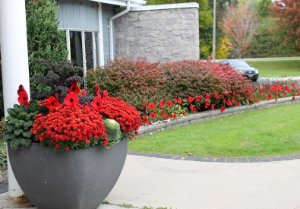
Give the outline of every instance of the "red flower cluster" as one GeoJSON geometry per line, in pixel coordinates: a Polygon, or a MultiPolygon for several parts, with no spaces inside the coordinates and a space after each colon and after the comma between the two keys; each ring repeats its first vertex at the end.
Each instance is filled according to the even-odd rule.
{"type": "MultiPolygon", "coordinates": [[[[77,86],[77,82],[74,81],[69,89],[69,92],[64,99],[64,103],[60,104],[58,100],[54,95],[42,101],[38,102],[39,105],[47,107],[50,111],[47,113],[40,113],[35,116],[34,122],[30,131],[36,138],[39,142],[58,150],[66,150],[66,151],[100,145],[107,146],[109,142],[106,135],[106,130],[102,120],[103,116],[107,118],[112,118],[119,122],[122,131],[130,135],[134,130],[136,134],[141,124],[141,120],[140,115],[136,108],[130,105],[119,98],[109,97],[107,91],[104,90],[101,97],[99,85],[96,88],[96,96],[91,103],[79,104],[79,99],[77,95],[84,97],[86,95],[86,91],[81,89],[77,86]]],[[[28,96],[23,86],[21,84],[18,91],[19,98],[18,99],[21,105],[29,105],[28,96]]]]}
{"type": "Polygon", "coordinates": [[[136,109],[136,108],[130,105],[120,98],[110,97],[108,95],[104,95],[107,97],[101,99],[101,108],[99,108],[99,112],[105,117],[111,118],[116,120],[120,124],[121,130],[125,132],[125,133],[129,133],[133,131],[137,134],[138,129],[140,126],[142,121],[139,113],[136,109]]]}
{"type": "Polygon", "coordinates": [[[80,106],[82,105],[70,106],[63,104],[53,109],[46,115],[38,114],[35,119],[34,123],[30,132],[35,135],[39,141],[43,143],[50,144],[57,149],[70,149],[71,146],[73,150],[76,149],[83,145],[83,144],[90,145],[91,141],[97,141],[101,142],[96,144],[107,144],[106,133],[105,127],[102,121],[102,116],[94,109],[88,105],[80,106]]]}

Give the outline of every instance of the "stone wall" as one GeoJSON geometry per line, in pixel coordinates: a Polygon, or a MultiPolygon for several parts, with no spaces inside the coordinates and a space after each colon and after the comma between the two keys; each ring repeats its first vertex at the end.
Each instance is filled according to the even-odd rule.
{"type": "Polygon", "coordinates": [[[146,57],[148,61],[152,62],[159,61],[164,62],[177,60],[190,59],[195,60],[199,59],[199,35],[198,8],[194,6],[193,8],[180,8],[154,9],[149,6],[150,10],[132,11],[125,15],[115,20],[115,47],[116,57],[119,58],[125,57],[134,59],[146,57]]]}

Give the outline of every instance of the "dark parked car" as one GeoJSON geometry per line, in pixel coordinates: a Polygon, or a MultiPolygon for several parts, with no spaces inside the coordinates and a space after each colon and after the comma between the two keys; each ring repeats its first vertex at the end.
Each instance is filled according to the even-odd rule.
{"type": "Polygon", "coordinates": [[[231,66],[233,68],[241,72],[243,75],[244,76],[253,81],[256,82],[259,76],[259,74],[258,70],[250,65],[246,62],[242,60],[223,60],[218,62],[220,62],[220,63],[231,66]]]}

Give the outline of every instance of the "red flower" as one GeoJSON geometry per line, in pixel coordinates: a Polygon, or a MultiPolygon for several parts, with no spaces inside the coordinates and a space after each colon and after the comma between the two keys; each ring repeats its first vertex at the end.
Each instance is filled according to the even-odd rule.
{"type": "Polygon", "coordinates": [[[156,113],[155,112],[151,112],[150,115],[151,118],[155,119],[156,117],[156,113]]]}
{"type": "Polygon", "coordinates": [[[100,111],[102,103],[102,100],[100,96],[96,96],[91,103],[91,106],[97,110],[100,111]]]}
{"type": "Polygon", "coordinates": [[[165,104],[165,102],[166,101],[162,100],[160,102],[160,108],[164,108],[165,104]]]}
{"type": "Polygon", "coordinates": [[[174,112],[172,115],[173,120],[174,119],[178,118],[177,117],[177,116],[174,112]]]}
{"type": "Polygon", "coordinates": [[[64,104],[70,106],[74,106],[78,104],[79,100],[77,96],[74,92],[71,92],[67,94],[64,100],[64,104]]]}
{"type": "Polygon", "coordinates": [[[77,84],[77,81],[73,81],[70,88],[69,89],[69,93],[74,92],[76,94],[80,93],[80,89],[77,84]]]}
{"type": "Polygon", "coordinates": [[[217,99],[219,98],[219,96],[217,92],[214,93],[214,98],[217,99]]]}
{"type": "Polygon", "coordinates": [[[55,147],[56,149],[60,149],[61,145],[60,144],[56,144],[55,147]]]}
{"type": "Polygon", "coordinates": [[[291,91],[289,86],[287,86],[289,85],[285,86],[285,90],[288,92],[290,92],[291,91]]]}
{"type": "Polygon", "coordinates": [[[167,113],[165,116],[165,120],[168,120],[169,119],[169,115],[167,113]]]}
{"type": "Polygon", "coordinates": [[[28,105],[31,103],[27,100],[29,100],[28,97],[28,95],[26,91],[21,91],[18,95],[18,102],[22,105],[28,105]]]}
{"type": "Polygon", "coordinates": [[[86,96],[86,91],[87,90],[83,89],[81,91],[81,96],[84,97],[86,96]]]}
{"type": "Polygon", "coordinates": [[[211,104],[211,110],[214,110],[215,109],[213,104],[212,106],[211,104]]]}
{"type": "Polygon", "coordinates": [[[85,143],[88,145],[90,145],[91,141],[90,143],[90,140],[85,140],[85,143]]]}
{"type": "Polygon", "coordinates": [[[108,144],[108,139],[105,138],[103,141],[103,146],[107,146],[108,144]]]}
{"type": "Polygon", "coordinates": [[[40,104],[38,105],[44,106],[48,108],[50,110],[60,105],[60,104],[56,97],[52,96],[51,96],[47,99],[45,99],[37,103],[40,104]]]}
{"type": "Polygon", "coordinates": [[[240,104],[241,103],[237,102],[236,101],[235,106],[240,106],[240,104]]]}
{"type": "Polygon", "coordinates": [[[206,108],[207,110],[210,105],[209,101],[208,103],[207,101],[205,104],[205,110],[206,108]]]}
{"type": "Polygon", "coordinates": [[[110,96],[109,95],[107,90],[104,90],[102,94],[103,98],[110,96]]]}
{"type": "Polygon", "coordinates": [[[292,101],[296,101],[294,100],[296,99],[294,95],[292,98],[292,101]]]}
{"type": "Polygon", "coordinates": [[[188,102],[191,103],[194,101],[194,98],[190,96],[188,98],[188,102]]]}
{"type": "Polygon", "coordinates": [[[223,105],[220,109],[221,112],[223,113],[225,111],[225,107],[223,105]]]}
{"type": "Polygon", "coordinates": [[[160,113],[161,116],[163,117],[165,115],[164,110],[161,110],[160,113]]]}
{"type": "Polygon", "coordinates": [[[143,118],[143,122],[148,125],[150,124],[149,120],[147,116],[144,116],[143,118]]]}
{"type": "Polygon", "coordinates": [[[182,99],[180,98],[177,99],[178,104],[182,104],[182,99]]]}
{"type": "Polygon", "coordinates": [[[195,100],[198,101],[200,101],[201,97],[197,95],[196,97],[195,95],[195,100]]]}
{"type": "Polygon", "coordinates": [[[151,110],[154,110],[156,107],[154,103],[152,102],[150,102],[149,105],[148,105],[151,110]]]}
{"type": "Polygon", "coordinates": [[[178,102],[178,101],[175,97],[174,99],[174,104],[177,104],[178,102]]]}
{"type": "Polygon", "coordinates": [[[143,109],[146,109],[147,106],[144,102],[142,105],[143,109]]]}
{"type": "Polygon", "coordinates": [[[26,91],[23,85],[21,85],[23,84],[19,85],[19,88],[17,92],[18,96],[21,92],[26,92],[26,91]]]}
{"type": "Polygon", "coordinates": [[[167,104],[168,107],[172,107],[172,102],[170,101],[168,101],[167,104]]]}
{"type": "Polygon", "coordinates": [[[100,86],[98,85],[96,85],[96,92],[95,90],[96,96],[100,96],[101,98],[100,91],[100,86]]]}
{"type": "Polygon", "coordinates": [[[68,146],[66,146],[65,150],[68,151],[70,151],[70,147],[68,146]]]}
{"type": "Polygon", "coordinates": [[[272,96],[270,93],[267,98],[267,100],[269,100],[273,97],[272,96]]]}
{"type": "Polygon", "coordinates": [[[205,99],[210,99],[210,94],[206,93],[208,94],[205,94],[205,99]]]}

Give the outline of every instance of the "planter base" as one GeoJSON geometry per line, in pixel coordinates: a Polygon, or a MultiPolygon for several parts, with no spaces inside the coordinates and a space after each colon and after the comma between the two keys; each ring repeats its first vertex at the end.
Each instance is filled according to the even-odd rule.
{"type": "Polygon", "coordinates": [[[34,144],[29,148],[22,148],[16,151],[9,149],[9,156],[13,171],[19,184],[26,195],[38,209],[96,209],[107,196],[115,184],[123,168],[127,153],[128,140],[124,139],[109,148],[98,147],[67,152],[54,152],[49,148],[38,144],[34,144]]]}

